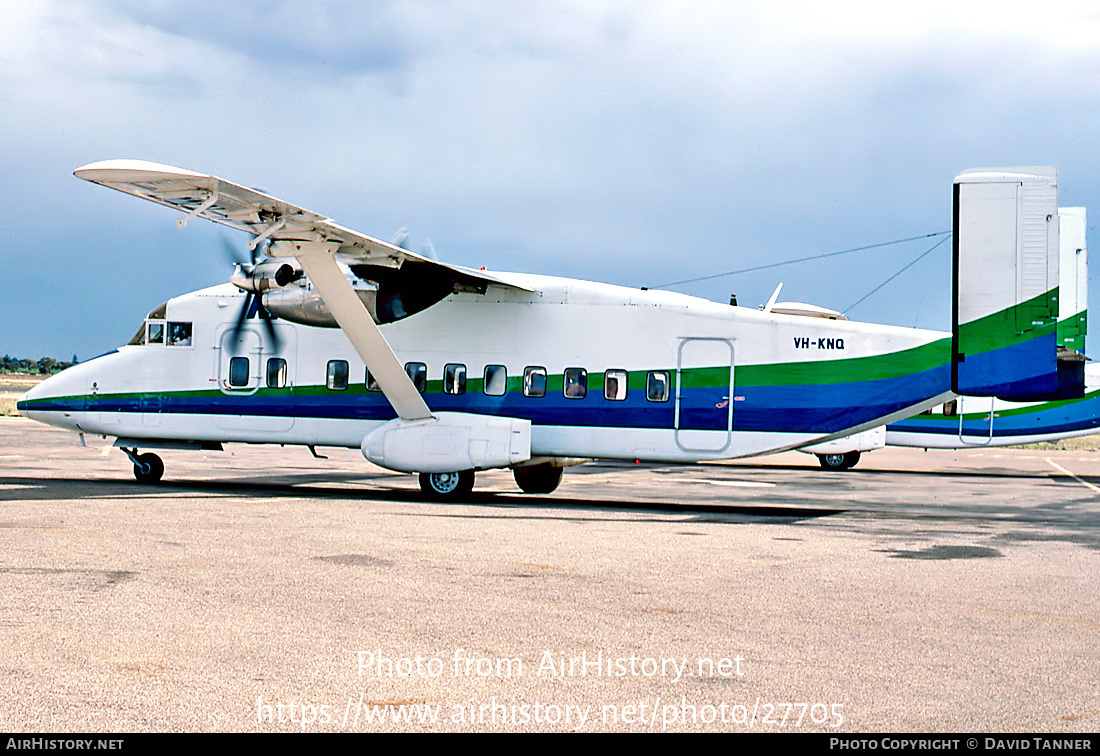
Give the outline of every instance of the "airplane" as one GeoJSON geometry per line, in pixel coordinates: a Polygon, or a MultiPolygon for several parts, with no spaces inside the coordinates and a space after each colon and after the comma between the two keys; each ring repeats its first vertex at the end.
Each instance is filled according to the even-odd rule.
{"type": "MultiPolygon", "coordinates": [[[[991,397],[958,397],[909,418],[848,437],[798,449],[817,456],[821,467],[835,471],[850,470],[860,459],[861,453],[889,446],[944,449],[959,449],[1050,442],[1100,432],[1100,366],[1087,364],[1084,368],[1085,394],[1081,397],[1052,401],[1013,402],[991,397]]],[[[1059,316],[1056,333],[1058,346],[1067,358],[1075,352],[1078,361],[1082,363],[1087,329],[1087,277],[1086,208],[1059,208],[1059,316]]],[[[780,303],[775,309],[823,317],[844,317],[839,313],[823,308],[793,303],[780,303]]]]}
{"type": "Polygon", "coordinates": [[[112,159],[79,168],[75,176],[182,212],[179,227],[199,216],[250,234],[251,263],[239,263],[229,282],[180,296],[150,311],[129,343],[43,381],[16,404],[26,417],[84,433],[115,437],[140,482],[157,482],[165,469],[159,455],[141,449],[220,449],[224,443],[264,443],[359,448],[366,459],[389,470],[418,474],[424,495],[438,500],[458,500],[472,491],[476,470],[511,468],[518,487],[526,493],[550,493],[560,484],[563,467],[595,458],[684,463],[768,454],[832,440],[902,419],[963,393],[1023,400],[1079,396],[1084,382],[1074,362],[1060,358],[1055,340],[1058,282],[1057,169],[1050,167],[970,170],[954,179],[954,313],[951,333],[777,313],[775,295],[761,310],[711,302],[686,295],[521,273],[491,272],[450,265],[342,227],[329,219],[258,191],[209,175],[144,161],[112,159]]]}

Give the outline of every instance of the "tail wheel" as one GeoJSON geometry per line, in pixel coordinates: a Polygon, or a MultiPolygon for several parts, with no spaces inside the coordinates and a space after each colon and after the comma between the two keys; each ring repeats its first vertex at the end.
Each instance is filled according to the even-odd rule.
{"type": "Polygon", "coordinates": [[[849,469],[857,464],[861,456],[860,451],[851,451],[853,452],[830,454],[818,454],[819,461],[822,468],[834,471],[841,471],[849,469]]]}
{"type": "Polygon", "coordinates": [[[451,501],[467,496],[473,489],[475,478],[474,470],[440,473],[421,473],[418,478],[423,493],[431,499],[443,501],[451,501]]]}
{"type": "Polygon", "coordinates": [[[141,483],[155,483],[161,480],[164,470],[164,464],[160,457],[152,453],[146,453],[137,456],[133,467],[136,480],[141,483]]]}
{"type": "Polygon", "coordinates": [[[514,468],[513,472],[516,483],[523,492],[531,494],[548,494],[554,491],[560,483],[563,473],[563,468],[554,466],[548,463],[514,468]]]}

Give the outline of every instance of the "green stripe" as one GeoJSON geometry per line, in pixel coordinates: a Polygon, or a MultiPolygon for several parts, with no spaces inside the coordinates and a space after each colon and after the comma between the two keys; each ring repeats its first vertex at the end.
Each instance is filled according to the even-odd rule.
{"type": "Polygon", "coordinates": [[[1058,322],[1057,327],[1057,341],[1058,345],[1084,352],[1085,338],[1087,332],[1087,309],[1058,322]]]}
{"type": "MultiPolygon", "coordinates": [[[[944,338],[924,345],[888,354],[854,358],[736,366],[737,384],[741,386],[778,386],[834,384],[903,377],[950,364],[950,339],[944,338]]],[[[300,385],[278,389],[262,387],[252,391],[248,390],[225,392],[219,389],[208,389],[172,392],[101,393],[95,396],[79,395],[28,401],[24,406],[30,410],[39,402],[157,398],[217,398],[236,394],[263,397],[313,396],[377,394],[380,392],[367,392],[363,383],[353,383],[343,390],[330,390],[324,384],[300,385]]],[[[708,387],[729,385],[729,366],[684,369],[681,373],[684,387],[708,387]]],[[[645,390],[648,370],[633,370],[628,372],[628,390],[645,390]]],[[[564,384],[564,375],[550,373],[547,377],[547,393],[562,393],[564,384]]],[[[604,378],[603,372],[588,372],[588,391],[602,391],[604,378]]],[[[479,393],[483,391],[483,377],[467,377],[466,393],[479,393]]],[[[507,386],[508,392],[521,392],[523,375],[509,375],[507,386]]],[[[442,394],[442,380],[427,381],[427,394],[442,394]]],[[[668,372],[675,385],[676,370],[668,367],[658,369],[668,372]]]]}
{"type": "Polygon", "coordinates": [[[979,354],[1020,344],[1055,332],[1057,325],[1057,306],[1058,288],[1057,287],[1032,299],[970,322],[959,324],[959,352],[964,355],[979,354]]]}
{"type": "MultiPolygon", "coordinates": [[[[1071,399],[1046,402],[1011,408],[997,408],[993,410],[997,417],[1009,417],[1017,415],[1025,415],[1052,410],[1086,401],[1100,396],[1100,390],[1087,393],[1082,397],[1071,399]]],[[[965,413],[961,416],[963,420],[980,420],[987,419],[989,415],[989,409],[982,411],[965,413]]],[[[956,423],[960,416],[954,416],[947,418],[956,423]]],[[[928,419],[928,415],[918,415],[914,418],[928,419]]]]}
{"type": "Polygon", "coordinates": [[[951,342],[948,337],[916,347],[883,355],[843,359],[771,364],[737,366],[736,380],[739,386],[816,385],[858,382],[903,377],[950,364],[951,342]]]}

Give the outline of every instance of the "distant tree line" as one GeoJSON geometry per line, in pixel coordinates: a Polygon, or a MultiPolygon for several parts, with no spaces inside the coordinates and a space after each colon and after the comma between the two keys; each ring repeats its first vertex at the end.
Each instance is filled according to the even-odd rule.
{"type": "Polygon", "coordinates": [[[24,373],[48,375],[59,372],[78,363],[77,357],[74,353],[71,361],[60,361],[50,357],[44,357],[37,360],[23,359],[5,354],[0,361],[0,372],[11,373],[24,373]]]}

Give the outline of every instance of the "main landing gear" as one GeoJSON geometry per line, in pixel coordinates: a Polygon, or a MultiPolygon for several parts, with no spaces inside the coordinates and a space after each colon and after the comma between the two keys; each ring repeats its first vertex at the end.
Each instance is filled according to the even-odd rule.
{"type": "Polygon", "coordinates": [[[858,451],[846,452],[848,453],[818,454],[817,456],[822,468],[833,471],[841,471],[849,469],[857,464],[862,454],[858,451]]]}
{"type": "MultiPolygon", "coordinates": [[[[435,501],[456,501],[464,498],[470,494],[474,486],[475,474],[473,469],[459,472],[435,473],[420,473],[419,478],[420,487],[425,496],[435,501]]],[[[563,468],[547,463],[513,468],[513,473],[516,483],[523,492],[530,494],[549,494],[557,488],[563,478],[563,468]]]]}
{"type": "Polygon", "coordinates": [[[563,468],[547,463],[513,468],[513,474],[517,484],[523,492],[531,494],[548,494],[554,491],[561,482],[563,474],[563,468]]]}
{"type": "Polygon", "coordinates": [[[123,452],[128,456],[133,463],[134,476],[139,483],[153,484],[160,481],[164,471],[164,463],[158,455],[151,453],[138,454],[137,449],[121,447],[123,452]]]}
{"type": "Polygon", "coordinates": [[[472,490],[474,484],[475,474],[473,469],[459,472],[435,473],[420,473],[419,482],[423,493],[430,498],[439,501],[452,501],[467,496],[472,490]]]}

